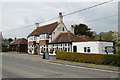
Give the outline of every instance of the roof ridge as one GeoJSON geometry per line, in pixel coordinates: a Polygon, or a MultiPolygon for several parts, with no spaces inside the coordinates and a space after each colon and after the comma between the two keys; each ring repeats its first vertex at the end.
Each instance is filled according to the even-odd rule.
{"type": "Polygon", "coordinates": [[[38,27],[31,32],[28,36],[28,37],[31,36],[38,36],[40,34],[46,33],[51,34],[54,30],[59,24],[58,22],[54,22],[54,23],[49,24],[38,27]]]}
{"type": "Polygon", "coordinates": [[[59,22],[55,22],[53,23],[52,23],[40,26],[37,28],[48,27],[46,26],[51,25],[59,22]]]}

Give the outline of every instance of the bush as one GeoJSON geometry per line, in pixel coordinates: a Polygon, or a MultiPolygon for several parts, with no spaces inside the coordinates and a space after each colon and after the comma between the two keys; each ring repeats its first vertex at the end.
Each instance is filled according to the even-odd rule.
{"type": "Polygon", "coordinates": [[[34,54],[37,54],[37,47],[34,47],[34,54]]]}
{"type": "Polygon", "coordinates": [[[120,54],[120,46],[116,46],[115,48],[116,50],[116,54],[120,54]]]}
{"type": "Polygon", "coordinates": [[[120,60],[120,55],[116,54],[94,54],[82,53],[68,52],[58,52],[56,56],[56,59],[65,60],[78,62],[87,63],[100,64],[111,65],[116,66],[120,66],[120,62],[119,58],[120,60]]]}
{"type": "Polygon", "coordinates": [[[51,50],[48,52],[52,54],[54,50],[53,49],[49,49],[51,50]]]}
{"type": "Polygon", "coordinates": [[[2,47],[2,52],[7,52],[8,50],[8,48],[6,47],[2,47]]]}
{"type": "Polygon", "coordinates": [[[56,53],[60,50],[57,49],[55,49],[55,53],[56,53]]]}
{"type": "Polygon", "coordinates": [[[44,53],[45,52],[42,48],[41,51],[41,53],[44,53]]]}
{"type": "Polygon", "coordinates": [[[65,50],[63,49],[60,51],[65,52],[65,50]]]}
{"type": "Polygon", "coordinates": [[[108,55],[104,55],[105,60],[104,64],[107,65],[120,66],[120,54],[114,54],[116,55],[110,54],[108,55]]]}

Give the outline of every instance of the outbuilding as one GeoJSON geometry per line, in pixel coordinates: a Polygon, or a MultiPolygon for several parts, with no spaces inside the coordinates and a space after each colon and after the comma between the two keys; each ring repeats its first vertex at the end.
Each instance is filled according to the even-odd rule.
{"type": "Polygon", "coordinates": [[[10,51],[25,52],[27,53],[28,50],[27,45],[28,42],[27,41],[25,38],[22,38],[12,41],[10,45],[9,46],[10,51]]]}
{"type": "Polygon", "coordinates": [[[73,47],[72,52],[88,53],[92,53],[103,54],[115,54],[114,42],[110,41],[102,41],[93,40],[89,41],[77,42],[72,42],[72,49],[73,47]]]}

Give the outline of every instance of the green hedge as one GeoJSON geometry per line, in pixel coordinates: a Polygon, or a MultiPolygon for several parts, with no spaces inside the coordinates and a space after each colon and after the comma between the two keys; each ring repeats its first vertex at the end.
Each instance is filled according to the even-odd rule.
{"type": "Polygon", "coordinates": [[[9,51],[7,47],[2,47],[2,52],[6,52],[9,51]]]}
{"type": "Polygon", "coordinates": [[[116,49],[116,53],[119,54],[120,54],[120,46],[116,46],[115,49],[116,49]]]}
{"type": "Polygon", "coordinates": [[[68,52],[57,52],[56,59],[65,60],[79,62],[86,63],[101,64],[107,65],[120,66],[120,55],[118,54],[94,54],[82,53],[68,52]]]}

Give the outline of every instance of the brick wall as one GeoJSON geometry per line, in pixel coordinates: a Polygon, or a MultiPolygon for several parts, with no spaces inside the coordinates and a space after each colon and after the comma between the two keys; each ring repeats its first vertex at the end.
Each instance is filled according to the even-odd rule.
{"type": "Polygon", "coordinates": [[[32,41],[27,43],[30,45],[36,45],[36,41],[32,41]]]}
{"type": "Polygon", "coordinates": [[[50,40],[41,40],[40,39],[39,44],[44,45],[50,40]]]}

